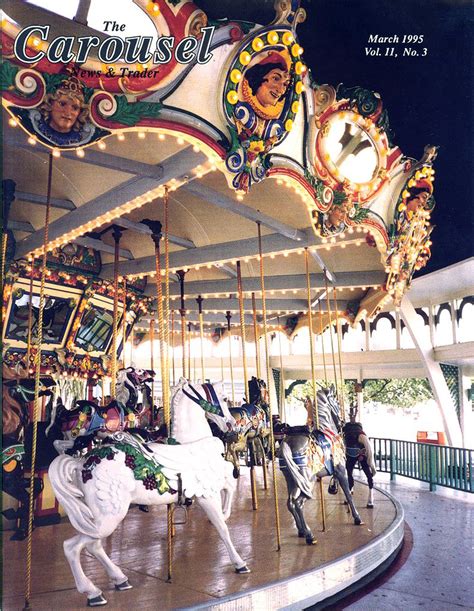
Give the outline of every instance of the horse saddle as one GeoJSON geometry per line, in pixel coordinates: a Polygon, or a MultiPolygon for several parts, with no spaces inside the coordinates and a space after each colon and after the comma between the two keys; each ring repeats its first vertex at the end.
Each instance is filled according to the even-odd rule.
{"type": "Polygon", "coordinates": [[[86,400],[78,400],[75,406],[68,414],[66,425],[67,429],[73,428],[78,419],[80,420],[82,414],[85,414],[84,423],[85,425],[88,418],[90,418],[90,422],[88,427],[86,427],[89,434],[96,432],[97,430],[104,429],[110,432],[115,432],[123,429],[125,420],[124,411],[117,401],[113,401],[106,406],[100,406],[93,402],[86,400]]]}
{"type": "Polygon", "coordinates": [[[282,425],[281,430],[285,435],[292,436],[302,436],[300,435],[308,436],[312,433],[310,429],[307,425],[289,426],[287,425],[282,425]]]}

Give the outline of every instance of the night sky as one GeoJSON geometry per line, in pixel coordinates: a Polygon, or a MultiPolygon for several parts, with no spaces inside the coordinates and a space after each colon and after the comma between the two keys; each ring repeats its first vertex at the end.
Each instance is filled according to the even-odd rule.
{"type": "MultiPolygon", "coordinates": [[[[432,223],[436,226],[432,236],[432,258],[421,274],[433,271],[473,256],[472,237],[474,220],[472,194],[473,171],[472,156],[472,41],[474,10],[470,0],[307,0],[302,3],[308,14],[306,22],[298,26],[299,41],[304,48],[304,59],[317,83],[356,85],[380,92],[395,135],[394,141],[406,156],[420,159],[425,144],[439,145],[438,156],[434,164],[436,172],[435,191],[436,207],[432,215],[432,223]],[[424,35],[423,44],[395,45],[398,57],[367,57],[364,48],[378,46],[367,42],[370,34],[393,35],[424,35]],[[403,45],[419,49],[420,57],[402,57],[403,45]],[[427,56],[421,57],[423,47],[427,49],[427,56]]],[[[269,23],[274,17],[273,0],[246,1],[240,0],[194,0],[213,18],[225,17],[269,23]]],[[[382,53],[391,45],[379,45],[382,53]]]]}

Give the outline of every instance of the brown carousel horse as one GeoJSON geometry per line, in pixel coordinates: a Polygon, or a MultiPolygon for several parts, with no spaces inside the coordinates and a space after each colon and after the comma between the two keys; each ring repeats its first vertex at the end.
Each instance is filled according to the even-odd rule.
{"type": "Polygon", "coordinates": [[[236,438],[228,440],[226,444],[226,456],[234,465],[234,477],[238,478],[240,471],[240,463],[239,456],[245,455],[247,467],[262,466],[264,470],[265,488],[266,486],[266,456],[268,449],[270,428],[269,428],[267,392],[265,382],[253,376],[248,384],[250,401],[239,406],[230,408],[230,412],[236,421],[236,438]]]}
{"type": "MultiPolygon", "coordinates": [[[[29,491],[30,479],[23,476],[25,469],[29,469],[31,465],[32,445],[32,425],[30,421],[29,408],[35,397],[35,380],[27,377],[27,370],[18,365],[14,370],[4,364],[3,368],[2,411],[2,491],[19,501],[19,507],[16,511],[12,507],[1,512],[8,520],[17,520],[16,530],[11,539],[16,540],[22,540],[26,537],[28,524],[29,491]]],[[[35,468],[47,467],[57,454],[51,442],[47,440],[44,431],[46,423],[38,422],[37,452],[35,468]]],[[[45,396],[50,398],[50,405],[53,395],[54,380],[49,376],[40,376],[39,397],[45,396]]],[[[39,477],[34,480],[34,499],[42,492],[42,481],[39,477]]]]}
{"type": "Polygon", "coordinates": [[[287,482],[288,492],[287,506],[295,521],[299,537],[305,538],[307,544],[313,545],[316,541],[305,519],[303,511],[306,500],[313,497],[313,488],[316,480],[326,476],[334,477],[328,491],[333,494],[337,494],[337,484],[340,484],[356,525],[361,525],[361,519],[352,499],[345,467],[345,449],[340,433],[342,425],[339,415],[339,407],[334,391],[334,387],[321,389],[317,393],[317,402],[319,430],[311,430],[308,426],[288,427],[285,436],[281,442],[279,452],[280,468],[287,482]]]}
{"type": "Polygon", "coordinates": [[[134,427],[139,412],[142,408],[142,404],[137,403],[140,389],[145,397],[149,397],[150,391],[146,383],[153,379],[154,373],[148,370],[129,368],[119,370],[117,375],[116,398],[105,406],[101,406],[93,401],[89,400],[77,400],[75,406],[71,409],[67,409],[59,398],[52,412],[50,424],[47,429],[47,435],[54,433],[60,438],[53,442],[59,454],[65,453],[74,454],[89,446],[98,434],[106,434],[121,431],[127,428],[132,432],[141,430],[134,427]],[[145,386],[147,390],[143,390],[145,386]]]}

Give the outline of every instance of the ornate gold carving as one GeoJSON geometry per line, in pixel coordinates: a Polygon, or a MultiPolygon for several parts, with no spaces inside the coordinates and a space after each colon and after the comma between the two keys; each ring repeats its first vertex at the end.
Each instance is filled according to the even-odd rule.
{"type": "Polygon", "coordinates": [[[319,116],[330,106],[334,103],[335,99],[336,93],[334,88],[328,85],[322,85],[313,90],[313,94],[315,106],[315,115],[319,116]]]}
{"type": "Polygon", "coordinates": [[[208,22],[208,18],[206,14],[202,11],[201,11],[195,15],[189,27],[189,35],[197,37],[201,37],[201,29],[207,26],[208,22]]]}

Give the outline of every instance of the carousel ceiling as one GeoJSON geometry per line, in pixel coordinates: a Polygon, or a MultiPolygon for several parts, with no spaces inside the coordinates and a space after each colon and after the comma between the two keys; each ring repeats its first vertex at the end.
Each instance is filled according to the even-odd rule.
{"type": "MultiPolygon", "coordinates": [[[[4,176],[17,184],[8,224],[17,239],[15,259],[41,253],[50,151],[53,156],[49,249],[73,242],[101,251],[103,279],[113,278],[113,239],[108,227],[121,226],[119,275],[149,278],[147,294],[156,293],[154,244],[144,218],[164,222],[165,189],[169,196],[169,259],[172,300],[180,294],[175,271],[185,269],[186,308],[197,311],[196,296],[204,296],[204,310],[218,316],[237,309],[236,262],[241,263],[246,312],[252,312],[251,293],[260,294],[257,224],[261,229],[269,313],[289,313],[307,310],[304,249],[308,247],[313,302],[324,296],[327,285],[337,288],[337,308],[345,312],[349,303],[360,302],[370,290],[384,288],[399,300],[423,252],[426,259],[428,209],[407,211],[408,190],[424,182],[426,191],[433,192],[431,163],[436,151],[427,151],[421,162],[407,161],[391,140],[386,112],[378,95],[358,88],[338,89],[316,86],[302,59],[303,50],[297,43],[296,26],[304,16],[297,3],[276,2],[276,14],[270,27],[234,22],[216,25],[213,59],[206,64],[171,65],[166,74],[144,84],[117,79],[105,86],[91,75],[82,82],[40,62],[22,68],[9,52],[5,80],[4,176]],[[63,92],[74,86],[88,102],[89,131],[58,140],[35,109],[43,103],[44,91],[63,92]],[[266,106],[249,88],[251,70],[268,66],[288,81],[277,85],[279,99],[266,106]],[[417,232],[407,227],[415,214],[417,232]]],[[[54,37],[69,22],[63,33],[75,36],[95,33],[87,27],[29,6],[35,12],[33,22],[51,22],[54,37]]],[[[21,25],[32,22],[23,2],[8,2],[9,15],[4,41],[8,52],[21,25]]],[[[181,0],[166,24],[170,32],[194,33],[195,22],[183,24],[179,15],[193,4],[186,0],[181,0]]],[[[167,9],[166,0],[135,0],[162,28],[167,9]]],[[[48,46],[33,38],[32,45],[44,49],[48,46]]],[[[98,60],[91,56],[83,66],[93,66],[98,60]]]]}

